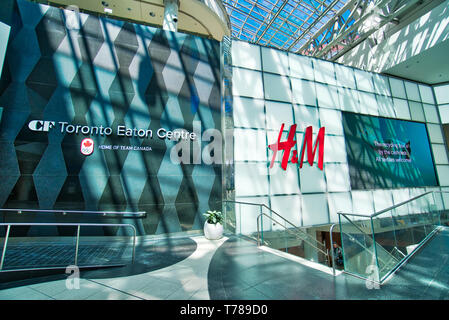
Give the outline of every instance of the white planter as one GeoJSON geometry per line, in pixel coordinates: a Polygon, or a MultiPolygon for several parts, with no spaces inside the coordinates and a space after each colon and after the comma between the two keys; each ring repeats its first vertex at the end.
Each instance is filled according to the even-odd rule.
{"type": "Polygon", "coordinates": [[[223,225],[220,223],[214,224],[210,224],[206,221],[204,225],[204,234],[207,239],[212,240],[217,240],[221,238],[222,238],[224,229],[223,230],[223,225]]]}

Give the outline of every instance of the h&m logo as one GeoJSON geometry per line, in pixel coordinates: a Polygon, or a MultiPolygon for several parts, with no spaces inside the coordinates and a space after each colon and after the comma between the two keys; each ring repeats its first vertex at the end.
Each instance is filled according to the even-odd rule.
{"type": "MultiPolygon", "coordinates": [[[[319,145],[318,154],[318,169],[323,170],[324,147],[325,127],[321,127],[318,132],[318,133],[313,150],[312,149],[312,141],[313,131],[312,126],[308,126],[305,131],[303,144],[301,150],[299,166],[302,168],[305,154],[305,150],[307,147],[307,159],[311,167],[313,163],[318,145],[319,145]]],[[[277,142],[268,146],[273,152],[272,159],[270,165],[270,169],[272,168],[278,151],[283,150],[284,151],[281,164],[282,169],[286,170],[289,159],[292,163],[298,163],[298,155],[297,150],[293,150],[292,158],[290,159],[291,150],[295,145],[297,141],[295,139],[297,125],[295,124],[290,127],[288,134],[287,141],[280,142],[284,127],[284,123],[282,123],[277,142]]]]}
{"type": "Polygon", "coordinates": [[[48,132],[51,128],[55,127],[55,122],[53,121],[34,120],[33,120],[29,122],[28,127],[30,130],[35,131],[41,131],[48,132]]]}

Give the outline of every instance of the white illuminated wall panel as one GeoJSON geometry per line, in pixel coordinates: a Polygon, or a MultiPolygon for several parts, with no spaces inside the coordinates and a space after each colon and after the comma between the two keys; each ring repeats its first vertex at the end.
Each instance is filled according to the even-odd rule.
{"type": "Polygon", "coordinates": [[[339,94],[340,104],[342,112],[343,111],[354,112],[359,112],[360,108],[360,102],[359,91],[347,88],[342,88],[338,87],[339,94]]]}
{"type": "Polygon", "coordinates": [[[310,166],[306,161],[303,166],[299,171],[300,172],[301,190],[302,193],[309,193],[326,192],[326,184],[324,172],[317,167],[316,164],[314,166],[310,166]]]}
{"type": "Polygon", "coordinates": [[[292,93],[293,103],[305,105],[316,106],[317,104],[317,98],[315,82],[301,79],[291,78],[292,93]]]}
{"type": "Polygon", "coordinates": [[[449,166],[437,165],[436,168],[439,181],[441,186],[449,186],[449,166]]]}
{"type": "Polygon", "coordinates": [[[315,81],[320,82],[325,84],[336,85],[335,71],[334,67],[334,63],[329,62],[324,60],[314,59],[313,61],[314,69],[315,81]]]}
{"type": "Polygon", "coordinates": [[[378,212],[394,205],[393,200],[392,192],[389,190],[374,190],[373,192],[373,196],[375,211],[378,212]]]}
{"type": "Polygon", "coordinates": [[[360,92],[359,94],[360,104],[360,113],[377,116],[379,114],[376,97],[373,93],[364,92],[360,92]]]}
{"type": "MultiPolygon", "coordinates": [[[[312,59],[304,56],[288,53],[289,62],[289,66],[290,76],[294,78],[306,79],[308,80],[315,81],[314,70],[312,63],[312,59]]],[[[272,50],[274,49],[269,49],[272,50]]]]}
{"type": "Polygon", "coordinates": [[[291,102],[292,93],[291,91],[290,82],[288,77],[268,73],[264,73],[264,79],[265,99],[281,101],[287,102],[291,102]]]}
{"type": "Polygon", "coordinates": [[[331,163],[325,165],[325,171],[327,186],[329,192],[337,192],[350,191],[350,187],[349,170],[347,163],[341,164],[329,164],[331,163]]]}
{"type": "Polygon", "coordinates": [[[293,122],[293,112],[291,104],[284,103],[280,102],[270,101],[265,102],[266,107],[267,125],[266,129],[276,130],[278,133],[281,128],[281,125],[284,124],[284,130],[288,130],[293,122]]]}
{"type": "Polygon", "coordinates": [[[322,108],[336,109],[340,109],[340,101],[337,87],[319,83],[316,83],[316,93],[318,106],[322,108]]]}
{"type": "Polygon", "coordinates": [[[234,128],[234,159],[237,161],[260,161],[267,162],[266,145],[266,133],[262,130],[244,129],[234,128]]]}
{"type": "Polygon", "coordinates": [[[425,116],[425,120],[426,122],[439,124],[440,120],[439,122],[438,112],[437,109],[435,105],[427,104],[423,104],[423,109],[425,116]]]}
{"type": "Polygon", "coordinates": [[[298,105],[294,105],[294,113],[295,119],[297,126],[297,131],[302,132],[304,132],[307,127],[311,126],[315,129],[313,130],[318,130],[319,126],[319,121],[318,108],[314,107],[304,106],[298,105]]]}
{"type": "MultiPolygon", "coordinates": [[[[271,205],[273,210],[277,213],[282,214],[283,217],[292,223],[297,226],[301,225],[302,212],[301,203],[301,198],[298,196],[271,196],[271,205]]],[[[277,220],[279,221],[279,217],[277,220]]]]}
{"type": "Polygon", "coordinates": [[[382,95],[377,95],[376,97],[378,110],[379,116],[394,118],[396,117],[396,113],[394,107],[393,100],[391,97],[382,95]]]}
{"type": "Polygon", "coordinates": [[[278,162],[277,166],[269,170],[270,186],[270,192],[272,195],[293,194],[299,194],[299,189],[298,172],[293,168],[289,168],[285,172],[282,168],[281,169],[278,162]]]}
{"type": "Polygon", "coordinates": [[[434,86],[433,88],[436,102],[438,106],[438,109],[441,120],[442,123],[445,124],[449,123],[449,84],[445,85],[434,86]]]}
{"type": "Polygon", "coordinates": [[[447,85],[435,86],[434,89],[435,95],[437,104],[449,104],[449,84],[445,84],[447,85]]]}
{"type": "Polygon", "coordinates": [[[267,72],[271,72],[280,75],[289,75],[289,61],[288,54],[285,52],[269,49],[271,48],[262,47],[262,58],[263,70],[267,72]]]}
{"type": "Polygon", "coordinates": [[[373,74],[373,78],[374,90],[376,94],[381,95],[387,96],[391,96],[390,84],[389,83],[388,77],[378,74],[373,74]]]}
{"type": "Polygon", "coordinates": [[[403,81],[398,79],[392,78],[389,79],[390,83],[391,93],[393,97],[398,98],[407,99],[406,93],[403,81]]]}
{"type": "Polygon", "coordinates": [[[268,184],[268,173],[266,163],[258,163],[240,162],[236,162],[235,165],[235,188],[237,197],[246,196],[251,196],[268,195],[269,191],[268,184]]]}
{"type": "Polygon", "coordinates": [[[449,188],[442,188],[442,191],[445,193],[442,193],[442,197],[445,209],[449,209],[449,188]]]}
{"type": "Polygon", "coordinates": [[[417,101],[421,102],[421,99],[417,83],[406,81],[403,83],[405,84],[406,94],[408,99],[410,100],[417,101]]]}
{"type": "Polygon", "coordinates": [[[352,89],[356,89],[356,83],[354,74],[354,70],[338,64],[335,64],[336,83],[337,83],[339,87],[349,88],[352,89]]]}
{"type": "Polygon", "coordinates": [[[444,143],[442,131],[440,125],[432,124],[427,124],[428,132],[430,140],[433,143],[444,143]]]}
{"type": "Polygon", "coordinates": [[[301,197],[302,203],[303,225],[310,225],[321,224],[324,220],[327,224],[329,221],[329,216],[327,204],[327,199],[325,194],[306,194],[301,197]]]}
{"type": "Polygon", "coordinates": [[[358,90],[370,92],[374,92],[374,88],[373,79],[372,73],[356,69],[354,72],[358,90]]]}
{"type": "Polygon", "coordinates": [[[411,118],[410,112],[407,100],[395,98],[393,98],[393,102],[394,108],[396,112],[396,117],[399,119],[408,120],[412,119],[411,118]]]}
{"type": "Polygon", "coordinates": [[[448,158],[446,148],[444,144],[432,144],[432,148],[434,157],[434,160],[436,164],[448,164],[448,158]]]}
{"type": "Polygon", "coordinates": [[[325,130],[326,134],[335,135],[344,135],[343,131],[342,118],[341,112],[334,110],[324,109],[320,108],[319,111],[320,120],[321,124],[321,127],[325,127],[325,130]]]}
{"type": "Polygon", "coordinates": [[[375,211],[374,209],[373,196],[372,192],[368,191],[352,191],[353,211],[354,213],[358,213],[364,215],[369,215],[374,213],[375,211]]]}
{"type": "Polygon", "coordinates": [[[411,115],[411,119],[415,121],[424,122],[426,121],[424,114],[423,108],[421,103],[413,101],[411,101],[410,103],[409,101],[409,106],[411,115]]]}
{"type": "Polygon", "coordinates": [[[260,47],[252,45],[248,43],[240,41],[236,41],[232,43],[231,53],[233,66],[243,67],[250,69],[261,70],[262,68],[261,58],[260,51],[260,47]]]}
{"type": "Polygon", "coordinates": [[[352,205],[351,192],[337,192],[333,193],[328,193],[328,204],[330,223],[339,223],[339,217],[338,212],[343,213],[353,213],[352,205]]]}
{"type": "Polygon", "coordinates": [[[333,136],[329,135],[325,138],[324,151],[324,162],[327,163],[331,162],[334,163],[346,163],[347,159],[345,140],[343,136],[333,136]]]}
{"type": "Polygon", "coordinates": [[[435,104],[434,95],[433,97],[432,87],[419,84],[421,85],[418,85],[421,98],[422,102],[424,103],[431,104],[435,104]]]}
{"type": "Polygon", "coordinates": [[[445,104],[438,106],[438,110],[441,118],[441,123],[445,124],[449,123],[449,104],[443,105],[445,104]]]}
{"type": "Polygon", "coordinates": [[[291,104],[280,102],[270,101],[266,101],[266,115],[267,123],[266,128],[279,132],[279,131],[283,122],[284,124],[284,130],[288,130],[291,124],[293,124],[293,110],[291,104]]]}
{"type": "Polygon", "coordinates": [[[264,99],[264,94],[262,78],[262,73],[258,71],[251,70],[239,68],[233,68],[233,94],[239,96],[243,96],[264,99]]]}
{"type": "Polygon", "coordinates": [[[265,128],[265,119],[264,104],[264,100],[235,96],[233,100],[233,110],[234,126],[238,127],[255,128],[265,128]]]}

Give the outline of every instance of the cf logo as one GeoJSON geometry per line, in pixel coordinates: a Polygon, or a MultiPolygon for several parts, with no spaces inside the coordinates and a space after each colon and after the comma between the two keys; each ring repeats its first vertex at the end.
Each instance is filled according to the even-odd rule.
{"type": "Polygon", "coordinates": [[[56,125],[54,121],[33,120],[29,122],[28,126],[30,130],[35,131],[43,131],[47,132],[56,125]]]}

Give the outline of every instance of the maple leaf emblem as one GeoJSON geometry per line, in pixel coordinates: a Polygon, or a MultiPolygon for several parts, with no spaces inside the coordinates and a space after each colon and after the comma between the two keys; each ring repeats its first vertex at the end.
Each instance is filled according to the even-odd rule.
{"type": "Polygon", "coordinates": [[[86,141],[85,140],[84,145],[85,147],[89,147],[93,144],[89,141],[90,140],[86,141]]]}

